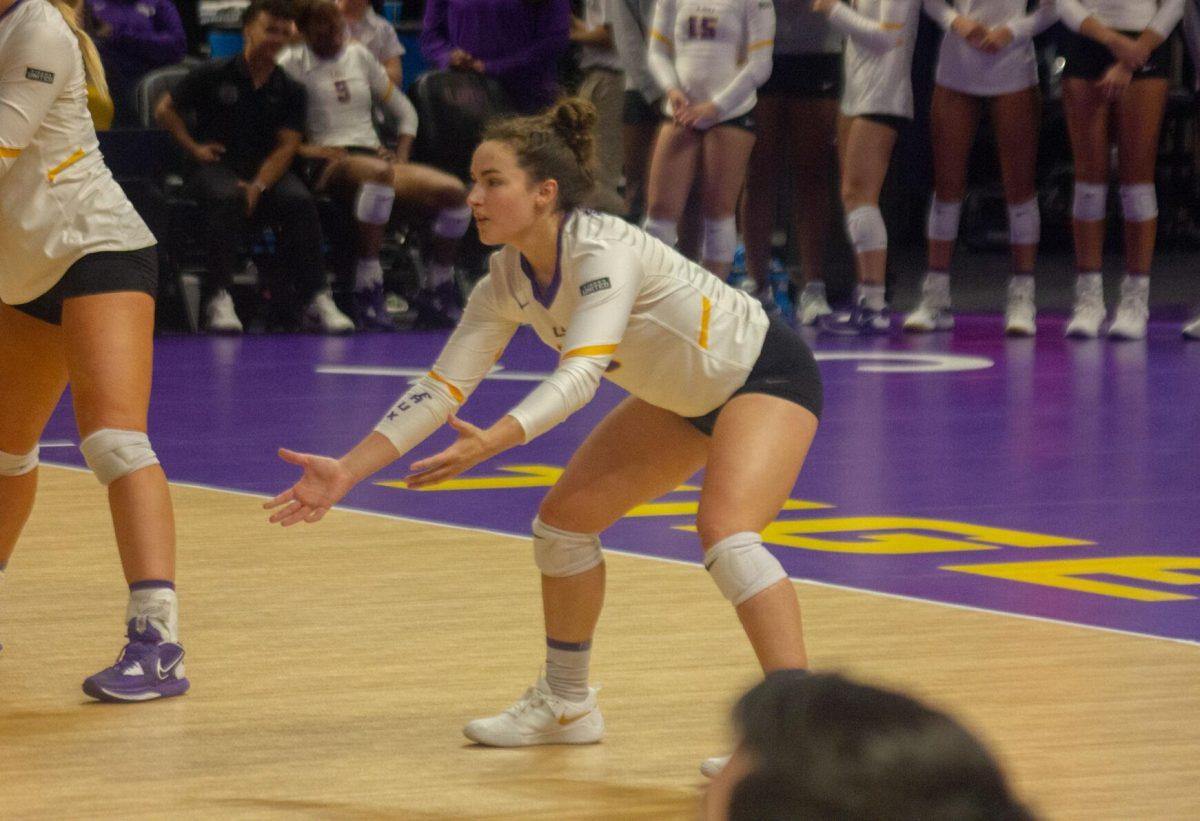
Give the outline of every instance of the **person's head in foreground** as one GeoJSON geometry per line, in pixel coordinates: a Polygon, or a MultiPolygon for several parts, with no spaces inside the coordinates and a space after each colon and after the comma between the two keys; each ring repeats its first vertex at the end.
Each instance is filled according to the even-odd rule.
{"type": "Polygon", "coordinates": [[[740,744],[726,768],[714,779],[705,802],[705,818],[735,821],[978,821],[1033,821],[1034,816],[1014,798],[998,765],[981,743],[952,718],[903,694],[861,684],[835,674],[809,675],[799,671],[780,671],[769,676],[743,696],[734,710],[740,744]]]}

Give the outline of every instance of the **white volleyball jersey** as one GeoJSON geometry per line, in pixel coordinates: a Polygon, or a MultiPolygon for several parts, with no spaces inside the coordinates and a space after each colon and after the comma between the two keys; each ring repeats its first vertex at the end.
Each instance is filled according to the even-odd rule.
{"type": "Polygon", "coordinates": [[[812,10],[811,0],[773,0],[776,20],[774,53],[779,54],[795,55],[804,54],[841,53],[844,45],[844,36],[831,27],[825,16],[812,10]]]}
{"type": "Polygon", "coordinates": [[[355,21],[347,20],[347,30],[352,39],[360,43],[381,63],[393,58],[402,56],[407,52],[400,41],[393,25],[368,6],[359,20],[355,21]]]}
{"type": "Polygon", "coordinates": [[[1057,0],[1059,13],[1065,25],[1077,33],[1086,17],[1094,17],[1107,27],[1121,31],[1138,32],[1151,29],[1165,39],[1169,36],[1182,17],[1184,8],[1184,0],[1057,0]]]}
{"type": "Polygon", "coordinates": [[[304,86],[306,93],[306,141],[322,146],[378,148],[381,144],[373,120],[373,103],[377,103],[389,111],[400,125],[400,134],[415,135],[417,130],[416,111],[400,91],[394,87],[380,62],[358,42],[349,42],[336,57],[323,61],[306,45],[298,45],[282,52],[276,61],[292,79],[304,86]]]}
{"type": "Polygon", "coordinates": [[[659,84],[665,89],[678,88],[693,102],[713,101],[719,110],[718,122],[738,117],[749,112],[756,103],[756,91],[770,76],[775,24],[774,10],[770,0],[658,0],[650,43],[649,66],[659,84]]]}
{"type": "Polygon", "coordinates": [[[927,14],[946,31],[940,49],[936,79],[939,85],[967,94],[978,96],[997,96],[1016,92],[1037,85],[1037,63],[1032,38],[1055,22],[1057,15],[1054,0],[1042,0],[1034,11],[1027,13],[1027,0],[924,0],[924,7],[927,14]],[[1013,39],[1009,46],[997,53],[989,54],[969,44],[950,29],[951,25],[960,13],[990,28],[1005,26],[1013,33],[1013,39]]]}
{"type": "Polygon", "coordinates": [[[71,265],[90,252],[140,250],[154,245],[155,240],[105,166],[88,109],[84,68],[77,40],[57,10],[44,0],[21,0],[0,17],[0,302],[22,304],[37,298],[54,286],[71,265]]]}
{"type": "MultiPolygon", "coordinates": [[[[581,69],[602,68],[617,71],[623,71],[621,60],[614,43],[613,47],[605,48],[594,45],[584,44],[580,50],[579,65],[581,69]]],[[[584,21],[588,30],[603,26],[609,26],[611,31],[616,14],[616,4],[622,0],[584,0],[584,21]]]]}
{"type": "Polygon", "coordinates": [[[611,7],[614,43],[625,74],[625,87],[627,91],[637,91],[647,103],[657,101],[663,93],[648,66],[648,40],[653,21],[655,6],[654,0],[614,0],[611,7]]]}
{"type": "Polygon", "coordinates": [[[847,36],[844,64],[845,83],[841,107],[846,116],[877,114],[911,118],[913,114],[911,71],[921,4],[919,0],[853,0],[850,4],[838,3],[829,16],[830,24],[847,36]]]}
{"type": "Polygon", "coordinates": [[[518,250],[507,245],[492,256],[488,273],[473,290],[464,316],[431,371],[401,398],[376,428],[403,453],[425,438],[468,398],[494,364],[519,326],[530,325],[542,341],[561,353],[557,370],[508,413],[522,425],[527,442],[558,424],[593,398],[602,375],[647,402],[689,418],[703,415],[722,405],[746,380],[761,351],[769,322],[761,304],[634,226],[614,216],[578,210],[565,217],[559,235],[558,261],[552,285],[543,292],[518,250]]]}

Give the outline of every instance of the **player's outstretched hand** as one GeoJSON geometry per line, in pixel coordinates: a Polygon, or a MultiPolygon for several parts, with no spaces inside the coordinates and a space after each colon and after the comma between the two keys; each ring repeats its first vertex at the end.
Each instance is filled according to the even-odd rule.
{"type": "Polygon", "coordinates": [[[438,454],[416,462],[411,465],[412,474],[406,477],[405,482],[408,487],[416,489],[434,485],[452,478],[471,468],[493,455],[493,449],[485,431],[451,414],[447,423],[459,434],[457,441],[438,454]]]}
{"type": "Polygon", "coordinates": [[[313,523],[318,522],[332,506],[342,499],[356,483],[348,470],[336,459],[312,454],[302,453],[280,448],[278,452],[280,458],[303,469],[302,477],[289,489],[263,504],[264,509],[275,510],[268,520],[271,524],[279,523],[286,527],[302,522],[313,523]]]}

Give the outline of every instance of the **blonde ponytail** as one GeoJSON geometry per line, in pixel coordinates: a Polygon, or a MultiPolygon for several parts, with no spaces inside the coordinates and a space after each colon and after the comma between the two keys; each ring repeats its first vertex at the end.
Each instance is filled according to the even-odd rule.
{"type": "Polygon", "coordinates": [[[59,11],[69,27],[77,38],[84,64],[86,80],[103,97],[109,97],[109,91],[103,66],[98,52],[93,42],[81,25],[74,7],[65,0],[46,0],[59,11]]]}

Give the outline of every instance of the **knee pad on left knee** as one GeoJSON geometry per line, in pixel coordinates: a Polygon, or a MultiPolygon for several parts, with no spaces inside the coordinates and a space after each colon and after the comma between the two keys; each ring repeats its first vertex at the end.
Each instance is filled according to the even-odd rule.
{"type": "Polygon", "coordinates": [[[714,219],[705,219],[703,225],[703,243],[702,258],[707,261],[722,263],[732,262],[734,257],[737,243],[736,221],[733,215],[714,219]]]}
{"type": "Polygon", "coordinates": [[[872,205],[864,205],[854,209],[846,216],[847,233],[856,254],[879,250],[886,250],[888,245],[887,229],[880,209],[872,205]]]}
{"type": "Polygon", "coordinates": [[[25,454],[11,454],[0,450],[0,477],[17,477],[31,472],[39,465],[39,449],[36,445],[33,450],[25,454]]]}
{"type": "Polygon", "coordinates": [[[109,429],[101,429],[91,434],[81,442],[80,449],[89,467],[103,485],[107,486],[119,479],[151,465],[159,464],[159,460],[151,447],[148,436],[144,432],[109,429]]]}
{"type": "Polygon", "coordinates": [[[435,236],[445,239],[457,239],[462,237],[466,232],[470,224],[471,216],[471,210],[469,206],[463,205],[457,208],[447,208],[438,212],[432,227],[432,231],[435,236]]]}
{"type": "Polygon", "coordinates": [[[372,225],[385,225],[389,221],[395,198],[395,191],[392,186],[374,182],[364,182],[360,186],[355,203],[355,217],[360,222],[372,225]]]}
{"type": "Polygon", "coordinates": [[[741,532],[727,537],[711,547],[705,555],[705,567],[723,595],[736,607],[772,585],[788,577],[777,558],[764,547],[760,534],[753,532],[741,532]]]}
{"type": "Polygon", "coordinates": [[[934,241],[953,242],[957,239],[959,228],[962,206],[962,202],[946,202],[939,200],[935,195],[931,202],[927,224],[927,238],[934,241]]]}
{"type": "Polygon", "coordinates": [[[1040,213],[1037,198],[1035,197],[1026,202],[1008,206],[1008,211],[1010,234],[1010,243],[1015,246],[1037,245],[1040,240],[1040,213]]]}
{"type": "Polygon", "coordinates": [[[601,564],[603,560],[600,540],[597,534],[575,533],[552,527],[535,517],[532,525],[535,562],[541,573],[551,577],[566,577],[581,574],[601,564]]]}
{"type": "Polygon", "coordinates": [[[1125,222],[1145,222],[1157,218],[1158,212],[1156,189],[1155,185],[1151,183],[1123,185],[1119,188],[1123,214],[1125,222]]]}

